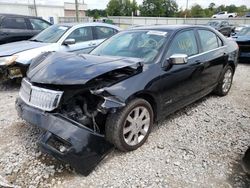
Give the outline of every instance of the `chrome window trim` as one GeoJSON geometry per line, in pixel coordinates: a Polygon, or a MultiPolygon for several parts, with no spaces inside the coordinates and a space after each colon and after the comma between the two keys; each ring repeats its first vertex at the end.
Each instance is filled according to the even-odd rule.
{"type": "Polygon", "coordinates": [[[201,55],[203,55],[207,53],[208,53],[221,49],[225,48],[227,46],[223,46],[210,50],[197,54],[193,55],[187,58],[190,59],[197,57],[201,55]]]}

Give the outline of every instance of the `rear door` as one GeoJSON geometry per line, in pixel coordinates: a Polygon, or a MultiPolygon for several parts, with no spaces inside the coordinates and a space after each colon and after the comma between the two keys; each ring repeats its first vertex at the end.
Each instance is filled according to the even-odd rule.
{"type": "Polygon", "coordinates": [[[204,72],[203,70],[204,75],[202,78],[201,82],[203,89],[210,88],[216,85],[223,67],[227,62],[228,57],[226,53],[226,48],[224,45],[222,40],[213,31],[205,29],[198,29],[197,32],[200,43],[200,47],[202,51],[202,57],[201,55],[199,59],[203,66],[204,68],[204,72]]]}
{"type": "Polygon", "coordinates": [[[94,38],[93,35],[93,31],[92,27],[88,26],[87,27],[83,27],[77,28],[70,33],[66,39],[75,39],[75,44],[68,45],[64,45],[62,46],[64,51],[67,51],[77,53],[87,53],[93,49],[93,42],[94,38]]]}
{"type": "Polygon", "coordinates": [[[1,39],[2,43],[5,43],[18,41],[30,39],[33,36],[31,32],[31,28],[29,28],[29,26],[25,18],[21,17],[4,17],[1,24],[1,30],[3,34],[4,32],[4,38],[1,39]]]}

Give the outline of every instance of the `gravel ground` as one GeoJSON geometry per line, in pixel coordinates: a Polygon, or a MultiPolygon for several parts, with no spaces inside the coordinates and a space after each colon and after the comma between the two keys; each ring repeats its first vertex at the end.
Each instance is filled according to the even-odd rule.
{"type": "Polygon", "coordinates": [[[223,188],[236,187],[250,187],[250,180],[242,171],[240,164],[240,159],[250,143],[250,64],[240,64],[236,72],[233,86],[228,96],[222,98],[211,95],[175,113],[163,121],[158,123],[153,130],[148,140],[142,147],[135,151],[127,153],[123,153],[116,150],[109,154],[87,178],[75,173],[68,165],[62,164],[51,157],[41,153],[38,149],[36,144],[40,131],[37,129],[28,125],[20,119],[17,116],[14,106],[15,99],[18,94],[18,85],[12,83],[10,85],[1,85],[0,95],[0,185],[12,187],[132,187],[219,187],[223,188]]]}

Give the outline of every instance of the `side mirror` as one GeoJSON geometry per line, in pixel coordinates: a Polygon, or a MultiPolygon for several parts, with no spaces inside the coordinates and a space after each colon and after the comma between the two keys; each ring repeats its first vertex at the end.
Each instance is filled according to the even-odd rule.
{"type": "Polygon", "coordinates": [[[66,39],[63,43],[65,45],[71,45],[76,43],[75,39],[74,39],[68,38],[70,39],[66,39]]]}
{"type": "Polygon", "coordinates": [[[170,64],[177,65],[186,64],[188,61],[188,56],[185,54],[172,54],[174,55],[170,56],[169,61],[170,64]]]}

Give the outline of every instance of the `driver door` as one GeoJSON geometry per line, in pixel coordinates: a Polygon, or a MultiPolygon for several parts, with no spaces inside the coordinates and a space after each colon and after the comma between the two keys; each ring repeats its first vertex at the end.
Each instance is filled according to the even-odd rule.
{"type": "Polygon", "coordinates": [[[201,95],[201,91],[203,90],[202,81],[204,67],[201,61],[200,57],[201,57],[196,36],[194,30],[186,30],[180,32],[176,34],[167,50],[166,55],[166,60],[170,58],[174,54],[184,54],[188,56],[187,64],[177,64],[173,65],[169,64],[169,68],[163,71],[161,81],[161,95],[164,114],[168,114],[173,112],[190,103],[198,99],[201,95]]]}

